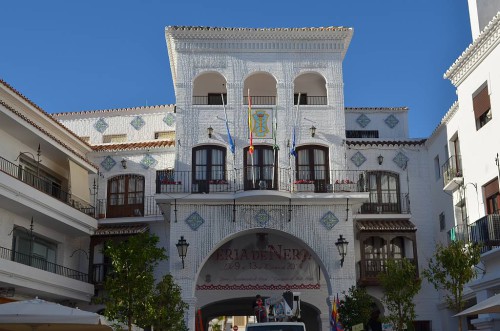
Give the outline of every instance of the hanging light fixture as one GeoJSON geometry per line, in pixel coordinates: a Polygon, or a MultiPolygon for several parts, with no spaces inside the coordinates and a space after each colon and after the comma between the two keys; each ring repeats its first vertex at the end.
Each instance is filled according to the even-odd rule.
{"type": "Polygon", "coordinates": [[[379,166],[380,165],[382,165],[384,157],[381,155],[380,154],[377,158],[379,166]]]}
{"type": "Polygon", "coordinates": [[[211,138],[212,138],[213,130],[213,129],[210,125],[207,129],[208,137],[211,138]]]}
{"type": "Polygon", "coordinates": [[[182,267],[184,270],[185,265],[184,264],[184,260],[187,254],[187,250],[189,245],[182,235],[181,237],[176,245],[176,246],[178,250],[179,257],[181,258],[182,262],[182,267]]]}
{"type": "Polygon", "coordinates": [[[311,137],[315,137],[316,129],[317,128],[313,125],[313,127],[312,125],[310,129],[311,135],[311,137]]]}
{"type": "Polygon", "coordinates": [[[336,245],[339,252],[339,255],[341,256],[341,260],[340,262],[342,268],[343,266],[344,260],[347,253],[347,249],[348,241],[344,240],[346,239],[340,234],[338,239],[336,243],[334,244],[336,245]]]}
{"type": "Polygon", "coordinates": [[[127,168],[127,161],[124,157],[121,162],[121,164],[124,170],[125,169],[127,168]]]}

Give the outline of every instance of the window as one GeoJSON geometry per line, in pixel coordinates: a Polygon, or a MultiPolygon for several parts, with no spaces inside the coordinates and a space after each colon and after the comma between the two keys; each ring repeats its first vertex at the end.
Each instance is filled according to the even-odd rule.
{"type": "Polygon", "coordinates": [[[486,85],[479,90],[473,97],[473,105],[474,113],[476,124],[476,129],[478,130],[491,120],[492,116],[491,110],[490,97],[488,91],[488,86],[486,85]]]}
{"type": "Polygon", "coordinates": [[[262,189],[277,190],[277,169],[274,149],[270,146],[257,145],[259,146],[254,146],[254,152],[252,156],[249,152],[249,147],[245,148],[244,159],[245,168],[244,179],[245,190],[253,190],[262,189]]]}
{"type": "Polygon", "coordinates": [[[159,140],[174,140],[175,138],[175,131],[166,131],[162,132],[155,132],[154,137],[154,139],[159,140]]]}
{"type": "Polygon", "coordinates": [[[312,181],[315,186],[315,192],[327,192],[327,187],[329,183],[328,149],[326,147],[318,146],[303,146],[297,148],[296,167],[297,171],[296,176],[296,180],[303,180],[312,181]]]}
{"type": "Polygon", "coordinates": [[[380,171],[368,173],[368,190],[370,194],[370,202],[362,205],[363,212],[370,213],[401,213],[401,206],[399,196],[399,175],[394,173],[380,171]]]}
{"type": "Polygon", "coordinates": [[[346,130],[346,138],[379,138],[379,131],[377,130],[346,130]]]}
{"type": "MultiPolygon", "coordinates": [[[[306,93],[300,93],[300,101],[300,105],[306,105],[308,104],[308,100],[307,95],[306,93]]],[[[294,96],[294,105],[297,105],[299,100],[299,94],[297,93],[295,93],[294,96]]]]}
{"type": "Polygon", "coordinates": [[[224,104],[227,104],[227,95],[226,93],[220,94],[222,93],[208,93],[208,105],[222,105],[224,100],[224,104]]]}
{"type": "Polygon", "coordinates": [[[56,244],[31,233],[23,228],[18,227],[14,229],[13,250],[14,251],[13,260],[20,263],[32,266],[36,268],[49,271],[53,271],[55,267],[56,259],[57,246],[56,244]]]}
{"type": "Polygon", "coordinates": [[[446,226],[445,221],[445,215],[443,212],[439,214],[439,227],[441,232],[444,231],[446,226]]]}
{"type": "Polygon", "coordinates": [[[500,199],[498,178],[496,178],[496,179],[487,184],[483,187],[484,189],[484,194],[486,201],[486,211],[488,215],[495,214],[499,214],[500,206],[500,199]]]}
{"type": "Polygon", "coordinates": [[[193,178],[193,192],[198,193],[209,193],[209,183],[216,181],[220,182],[226,180],[225,166],[226,162],[226,151],[225,147],[205,145],[193,149],[193,160],[192,164],[193,178]]]}
{"type": "Polygon", "coordinates": [[[134,217],[143,216],[144,208],[144,176],[136,175],[128,174],[130,175],[122,175],[114,177],[108,180],[107,209],[107,217],[134,217]]]}
{"type": "Polygon", "coordinates": [[[437,155],[434,159],[434,165],[435,175],[435,179],[438,180],[441,178],[440,164],[439,159],[439,155],[437,155]]]}
{"type": "Polygon", "coordinates": [[[104,135],[103,138],[103,143],[119,143],[126,142],[127,138],[126,134],[120,134],[116,135],[104,135]]]}

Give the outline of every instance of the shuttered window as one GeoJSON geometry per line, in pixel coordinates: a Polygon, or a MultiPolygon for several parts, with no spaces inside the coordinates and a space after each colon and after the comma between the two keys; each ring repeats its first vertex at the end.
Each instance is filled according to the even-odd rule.
{"type": "Polygon", "coordinates": [[[488,87],[487,85],[481,90],[473,97],[473,104],[474,114],[476,122],[476,126],[477,130],[478,130],[488,122],[492,118],[491,113],[491,108],[490,99],[488,91],[488,87]]]}

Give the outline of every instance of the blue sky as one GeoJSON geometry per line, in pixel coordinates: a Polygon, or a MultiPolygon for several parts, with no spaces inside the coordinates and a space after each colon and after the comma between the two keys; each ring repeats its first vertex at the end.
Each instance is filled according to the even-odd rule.
{"type": "Polygon", "coordinates": [[[466,0],[348,0],[285,1],[191,0],[101,0],[71,1],[63,0],[29,1],[19,0],[14,1],[2,1],[0,25],[1,40],[0,55],[0,77],[9,83],[49,113],[118,108],[175,103],[164,33],[165,26],[176,25],[233,27],[299,27],[344,26],[354,28],[354,36],[344,62],[345,105],[351,107],[409,107],[410,137],[428,137],[442,117],[456,99],[455,90],[449,81],[442,79],[443,74],[472,41],[466,0]]]}

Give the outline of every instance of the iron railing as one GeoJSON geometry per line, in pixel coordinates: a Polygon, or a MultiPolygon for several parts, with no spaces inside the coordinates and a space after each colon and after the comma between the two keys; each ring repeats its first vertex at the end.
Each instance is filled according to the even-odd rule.
{"type": "Polygon", "coordinates": [[[359,210],[358,214],[410,214],[410,204],[409,193],[400,194],[394,193],[381,193],[375,192],[370,194],[369,201],[362,204],[359,210]]]}
{"type": "Polygon", "coordinates": [[[452,228],[448,233],[449,242],[450,241],[460,240],[469,243],[473,243],[480,244],[482,253],[492,250],[492,249],[500,247],[500,214],[491,214],[483,217],[468,225],[459,225],[452,228]]]}
{"type": "Polygon", "coordinates": [[[462,170],[461,159],[460,155],[456,156],[457,155],[453,155],[442,165],[443,185],[444,186],[445,186],[456,177],[462,177],[463,175],[462,170]]]}
{"type": "MultiPolygon", "coordinates": [[[[251,101],[252,105],[275,105],[276,103],[276,96],[251,96],[251,101]]],[[[248,105],[248,96],[244,96],[243,99],[243,103],[244,105],[248,105]]]]}
{"type": "MultiPolygon", "coordinates": [[[[386,272],[387,268],[387,259],[361,259],[358,263],[359,276],[358,279],[361,284],[366,285],[379,285],[378,275],[383,272],[386,272]]],[[[415,259],[411,258],[405,258],[409,261],[416,267],[416,272],[415,277],[418,278],[418,268],[415,259]]],[[[401,258],[393,259],[393,260],[400,263],[403,259],[401,258]]]]}
{"type": "Polygon", "coordinates": [[[88,274],[72,269],[50,262],[43,258],[30,254],[21,253],[13,250],[2,247],[0,247],[0,258],[7,260],[9,260],[30,266],[34,268],[42,270],[84,282],[88,282],[88,274]]]}
{"type": "MultiPolygon", "coordinates": [[[[327,105],[327,96],[308,96],[304,98],[301,97],[300,104],[300,106],[305,105],[327,105]]],[[[294,103],[294,105],[297,105],[298,101],[297,98],[295,98],[294,103]]]]}
{"type": "Polygon", "coordinates": [[[101,219],[102,218],[131,217],[154,216],[162,215],[162,212],[157,203],[154,196],[147,196],[141,197],[126,197],[122,198],[100,199],[97,200],[97,218],[101,219]]]}
{"type": "Polygon", "coordinates": [[[45,178],[23,168],[1,157],[0,158],[0,171],[5,173],[42,192],[47,194],[56,199],[90,216],[94,217],[95,208],[92,205],[76,196],[63,190],[52,182],[45,178]]]}
{"type": "Polygon", "coordinates": [[[311,192],[322,193],[345,192],[366,192],[365,180],[366,176],[364,171],[353,170],[309,171],[302,170],[296,171],[285,168],[279,168],[271,166],[250,166],[242,169],[228,170],[179,171],[171,170],[156,171],[156,193],[160,194],[179,193],[218,193],[257,190],[272,190],[292,192],[311,192]]]}

